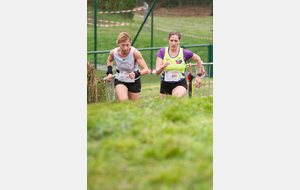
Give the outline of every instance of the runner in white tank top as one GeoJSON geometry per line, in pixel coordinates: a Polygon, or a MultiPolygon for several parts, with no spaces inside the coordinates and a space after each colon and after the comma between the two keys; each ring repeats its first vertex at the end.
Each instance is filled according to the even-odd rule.
{"type": "Polygon", "coordinates": [[[110,51],[109,56],[107,60],[107,82],[111,82],[112,78],[112,74],[113,61],[115,61],[117,66],[116,65],[117,72],[116,77],[114,81],[115,90],[118,100],[121,102],[128,99],[131,100],[138,100],[141,88],[140,76],[146,75],[149,71],[147,66],[141,54],[138,50],[131,46],[131,38],[128,33],[122,32],[119,36],[117,41],[118,47],[110,51]],[[138,65],[141,69],[139,72],[138,65]]]}
{"type": "Polygon", "coordinates": [[[134,55],[135,48],[133,47],[131,47],[128,54],[124,56],[120,55],[117,50],[121,49],[119,47],[114,49],[114,60],[116,63],[116,71],[117,69],[116,77],[119,81],[126,82],[133,82],[138,79],[141,77],[139,77],[132,79],[129,76],[129,74],[135,71],[138,71],[138,65],[136,62],[134,55]]]}

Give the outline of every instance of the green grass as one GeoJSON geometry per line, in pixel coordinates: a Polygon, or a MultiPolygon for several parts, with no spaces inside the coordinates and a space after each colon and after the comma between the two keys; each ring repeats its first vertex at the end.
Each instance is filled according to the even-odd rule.
{"type": "Polygon", "coordinates": [[[169,97],[164,99],[156,98],[150,101],[140,100],[136,102],[130,101],[126,101],[121,103],[115,102],[110,102],[91,104],[87,106],[87,135],[88,140],[87,145],[87,185],[89,190],[107,189],[108,190],[123,190],[127,189],[134,190],[156,190],[160,189],[167,190],[209,190],[213,188],[213,126],[213,98],[179,98],[169,97]]]}
{"type": "MultiPolygon", "coordinates": [[[[213,38],[213,16],[203,17],[162,17],[154,16],[154,26],[168,30],[177,30],[182,33],[187,34],[210,38],[213,38]]],[[[121,32],[126,32],[130,34],[133,41],[143,21],[141,17],[134,16],[133,20],[126,20],[115,14],[99,14],[97,19],[102,19],[130,23],[138,24],[138,26],[125,26],[103,27],[97,27],[97,51],[106,50],[110,50],[117,47],[116,41],[118,36],[121,32]]],[[[136,48],[142,48],[151,47],[151,31],[143,27],[133,46],[136,48]]],[[[168,42],[166,39],[168,35],[168,32],[153,29],[153,47],[163,47],[168,46],[168,42]]],[[[182,40],[180,45],[207,44],[211,44],[212,40],[194,38],[182,35],[182,40]]],[[[87,27],[87,51],[94,51],[94,27],[89,25],[87,27]]],[[[206,47],[197,47],[188,49],[199,55],[204,62],[208,62],[208,51],[206,47]]],[[[142,54],[149,68],[151,67],[151,51],[141,51],[142,54]]],[[[98,62],[96,63],[105,65],[109,53],[97,54],[98,62]]],[[[152,65],[155,69],[156,54],[158,50],[153,50],[152,59],[152,65]]],[[[90,62],[93,63],[94,55],[90,54],[86,56],[90,62]]],[[[149,26],[151,23],[151,16],[148,19],[149,26]]],[[[88,14],[87,18],[92,18],[92,14],[88,14]]],[[[101,23],[105,25],[110,23],[101,23]]]]}

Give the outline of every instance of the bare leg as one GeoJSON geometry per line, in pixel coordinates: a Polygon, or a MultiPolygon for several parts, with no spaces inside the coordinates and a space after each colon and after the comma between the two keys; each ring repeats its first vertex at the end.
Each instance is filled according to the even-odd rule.
{"type": "Polygon", "coordinates": [[[178,86],[172,90],[172,96],[176,96],[177,98],[184,97],[186,94],[187,90],[182,86],[178,86]]]}
{"type": "Polygon", "coordinates": [[[167,97],[172,95],[159,94],[161,95],[158,97],[162,98],[167,97]]]}
{"type": "Polygon", "coordinates": [[[115,90],[117,97],[120,103],[121,102],[127,100],[127,96],[128,90],[126,86],[122,84],[118,84],[117,86],[116,84],[115,90]]]}
{"type": "Polygon", "coordinates": [[[130,100],[137,101],[139,98],[140,93],[136,93],[128,92],[129,101],[130,100]]]}

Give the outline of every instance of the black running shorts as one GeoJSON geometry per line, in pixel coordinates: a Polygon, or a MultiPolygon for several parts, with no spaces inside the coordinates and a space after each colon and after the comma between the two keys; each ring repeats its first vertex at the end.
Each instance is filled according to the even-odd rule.
{"type": "Polygon", "coordinates": [[[178,86],[183,86],[186,90],[187,88],[187,83],[186,79],[182,80],[181,82],[171,83],[166,82],[162,81],[161,80],[160,93],[163,94],[172,95],[172,90],[178,86]]]}
{"type": "Polygon", "coordinates": [[[135,93],[139,93],[141,90],[141,83],[140,78],[136,80],[134,80],[136,81],[132,83],[128,83],[120,81],[117,79],[114,80],[114,87],[119,84],[122,84],[126,86],[127,87],[129,92],[135,93]]]}

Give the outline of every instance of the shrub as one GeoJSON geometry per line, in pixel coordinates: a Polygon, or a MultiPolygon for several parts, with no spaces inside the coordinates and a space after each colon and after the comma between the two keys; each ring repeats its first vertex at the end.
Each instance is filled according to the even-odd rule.
{"type": "MultiPolygon", "coordinates": [[[[136,0],[97,0],[97,9],[109,11],[116,11],[129,10],[135,8],[136,8],[137,4],[136,0]]],[[[119,13],[123,18],[128,19],[132,19],[134,15],[132,12],[127,12],[129,13],[119,13]]],[[[94,0],[87,0],[87,6],[90,7],[94,7],[94,0]]]]}
{"type": "Polygon", "coordinates": [[[106,87],[103,78],[105,77],[103,76],[98,76],[95,72],[95,67],[88,62],[87,63],[87,103],[94,103],[99,102],[106,101],[106,87]]]}

